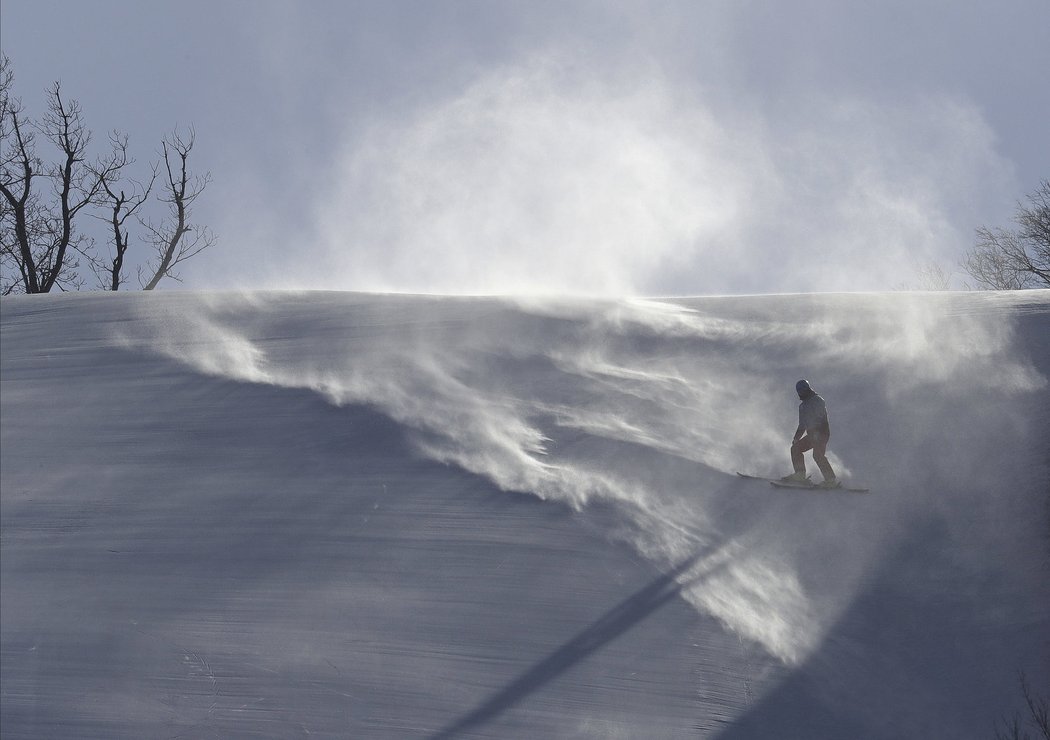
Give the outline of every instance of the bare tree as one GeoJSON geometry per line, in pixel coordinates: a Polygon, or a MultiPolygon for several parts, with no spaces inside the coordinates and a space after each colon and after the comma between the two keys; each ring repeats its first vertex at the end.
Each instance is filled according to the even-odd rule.
{"type": "MultiPolygon", "coordinates": [[[[11,97],[13,74],[7,56],[0,56],[0,264],[6,273],[13,264],[18,270],[23,283],[36,287],[36,274],[25,270],[30,225],[27,221],[27,207],[31,192],[31,181],[35,159],[29,156],[33,143],[32,131],[26,131],[21,115],[21,103],[11,97]]],[[[9,294],[18,283],[18,279],[8,279],[6,277],[0,289],[4,295],[9,294]]]]}
{"type": "Polygon", "coordinates": [[[196,255],[214,243],[214,238],[205,227],[190,223],[190,207],[211,181],[210,172],[200,176],[192,176],[188,171],[187,160],[195,142],[195,132],[191,127],[184,138],[176,129],[162,144],[163,157],[167,178],[165,195],[160,199],[169,206],[169,215],[158,228],[150,224],[145,224],[150,234],[150,240],[156,249],[156,263],[151,263],[150,270],[153,274],[143,286],[145,290],[153,290],[163,277],[179,278],[173,271],[178,264],[196,255]]]}
{"type": "Polygon", "coordinates": [[[147,201],[157,176],[157,167],[153,164],[150,180],[145,184],[130,180],[130,192],[120,187],[120,178],[123,168],[135,161],[129,158],[127,151],[128,136],[115,131],[110,136],[113,153],[111,160],[112,165],[109,171],[97,173],[105,196],[105,206],[108,210],[105,217],[112,231],[113,253],[111,258],[97,266],[101,287],[115,292],[126,279],[123,269],[125,255],[129,246],[130,238],[125,223],[138,212],[147,201]]]}
{"type": "Polygon", "coordinates": [[[1028,711],[1027,722],[1022,721],[1022,717],[1017,714],[1008,719],[1003,719],[1002,728],[996,728],[995,735],[996,740],[1031,740],[1032,736],[1024,729],[1026,724],[1036,729],[1038,733],[1036,737],[1046,740],[1050,740],[1050,703],[1047,699],[1036,696],[1029,685],[1026,676],[1023,672],[1018,675],[1022,693],[1028,711]]]}
{"type": "MultiPolygon", "coordinates": [[[[17,267],[22,289],[29,294],[82,286],[78,255],[83,255],[92,247],[90,238],[76,230],[75,220],[82,210],[93,204],[101,186],[97,172],[107,172],[112,164],[99,162],[93,167],[87,163],[87,149],[92,135],[85,125],[79,103],[65,100],[59,83],[55,83],[47,92],[47,112],[35,127],[24,119],[20,102],[11,99],[9,63],[5,60],[3,74],[4,147],[0,167],[0,193],[6,202],[5,215],[13,224],[12,233],[2,239],[5,254],[17,267]],[[59,150],[58,160],[46,165],[36,154],[36,132],[59,150]],[[36,179],[50,181],[51,198],[42,197],[32,189],[36,179]]],[[[14,286],[4,286],[4,293],[10,293],[14,286]]]]}
{"type": "Polygon", "coordinates": [[[996,290],[1011,290],[1041,287],[1050,287],[1050,181],[1044,180],[1033,194],[1027,196],[1028,206],[1018,203],[1014,218],[1015,230],[978,228],[976,246],[968,255],[963,267],[980,287],[996,290]]]}
{"type": "Polygon", "coordinates": [[[939,263],[931,260],[919,264],[915,269],[915,281],[904,281],[896,285],[893,289],[901,291],[948,291],[952,289],[952,274],[939,263]]]}
{"type": "Polygon", "coordinates": [[[115,291],[125,282],[124,268],[130,242],[127,224],[131,217],[141,223],[158,254],[150,264],[142,287],[151,291],[164,277],[178,278],[173,269],[215,242],[206,228],[189,222],[191,206],[210,181],[210,175],[195,177],[188,171],[187,160],[195,142],[192,128],[185,137],[176,131],[161,144],[168,186],[159,200],[170,212],[157,228],[142,218],[159,169],[155,164],[147,184],[124,179],[124,170],[135,161],[128,154],[128,136],[115,132],[110,138],[111,152],[105,157],[89,162],[90,130],[86,127],[79,102],[65,99],[59,82],[47,90],[47,112],[37,122],[27,119],[20,100],[13,97],[13,75],[9,58],[0,54],[0,292],[46,293],[55,290],[79,289],[86,282],[80,271],[82,259],[97,274],[101,286],[115,291]],[[84,212],[106,220],[112,235],[113,256],[100,258],[90,232],[79,229],[84,212]],[[37,153],[38,138],[57,149],[55,161],[47,163],[37,153]]]}

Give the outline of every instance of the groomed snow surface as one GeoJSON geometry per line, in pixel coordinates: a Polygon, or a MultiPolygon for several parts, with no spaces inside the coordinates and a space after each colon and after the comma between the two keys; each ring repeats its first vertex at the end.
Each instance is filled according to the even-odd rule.
{"type": "Polygon", "coordinates": [[[2,509],[0,513],[0,733],[4,738],[293,737],[422,738],[991,738],[998,719],[1022,710],[1019,671],[1038,694],[1050,695],[1050,291],[1006,293],[771,296],[632,301],[423,297],[329,293],[87,294],[8,298],[2,301],[2,509]],[[842,477],[873,488],[870,494],[781,491],[733,472],[783,475],[797,416],[794,382],[803,376],[827,399],[832,425],[831,459],[842,477]]]}

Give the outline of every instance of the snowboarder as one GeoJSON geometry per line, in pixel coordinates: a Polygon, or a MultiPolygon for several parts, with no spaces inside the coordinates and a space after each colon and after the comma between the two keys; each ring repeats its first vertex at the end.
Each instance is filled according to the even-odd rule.
{"type": "Polygon", "coordinates": [[[820,470],[824,478],[823,486],[832,487],[839,485],[835,473],[826,456],[826,451],[830,436],[830,429],[825,400],[813,390],[807,380],[803,379],[796,382],[796,391],[801,401],[799,408],[799,424],[794,436],[791,447],[791,457],[794,473],[781,479],[787,482],[803,482],[807,480],[804,453],[812,449],[814,461],[820,470]]]}

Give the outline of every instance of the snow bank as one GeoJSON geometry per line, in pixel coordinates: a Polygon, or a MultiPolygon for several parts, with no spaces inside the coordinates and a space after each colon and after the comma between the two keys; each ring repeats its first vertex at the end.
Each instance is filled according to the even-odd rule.
{"type": "Polygon", "coordinates": [[[312,293],[85,295],[4,299],[2,327],[3,559],[3,736],[206,734],[405,736],[754,737],[810,737],[989,736],[993,721],[1016,701],[1015,672],[1050,684],[1047,495],[1050,292],[1001,294],[775,296],[634,301],[476,299],[312,293]],[[782,475],[796,418],[793,384],[806,376],[828,401],[833,425],[832,460],[840,474],[872,486],[871,496],[778,492],[734,476],[735,470],[782,475]]]}

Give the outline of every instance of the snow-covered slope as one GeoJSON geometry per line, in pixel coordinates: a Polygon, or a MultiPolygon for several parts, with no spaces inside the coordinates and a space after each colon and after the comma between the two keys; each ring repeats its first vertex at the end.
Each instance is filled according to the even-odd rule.
{"type": "Polygon", "coordinates": [[[1050,685],[1050,291],[1003,294],[773,296],[636,301],[485,299],[310,293],[74,295],[5,299],[2,305],[2,508],[0,514],[2,737],[628,737],[809,738],[990,737],[997,718],[1020,708],[1019,670],[1044,694],[1050,685]],[[784,474],[796,416],[795,380],[805,376],[829,402],[833,461],[842,476],[872,486],[871,495],[778,491],[733,473],[784,474]]]}

